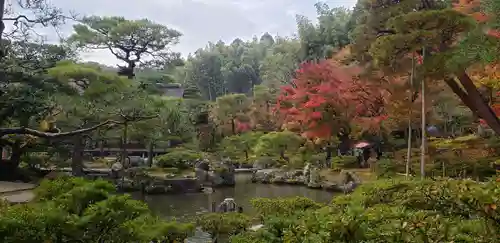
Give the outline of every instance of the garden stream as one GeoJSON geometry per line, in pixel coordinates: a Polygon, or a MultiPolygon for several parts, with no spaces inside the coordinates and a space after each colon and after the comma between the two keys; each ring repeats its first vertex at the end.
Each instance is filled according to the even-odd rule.
{"type": "MultiPolygon", "coordinates": [[[[193,219],[197,215],[209,212],[213,203],[218,204],[226,198],[233,198],[238,205],[243,207],[244,213],[252,215],[254,211],[250,203],[251,199],[260,197],[267,198],[302,196],[307,197],[316,201],[325,203],[330,202],[334,194],[326,191],[310,189],[305,187],[298,186],[282,185],[258,184],[251,183],[251,174],[242,173],[244,174],[236,174],[236,186],[232,188],[217,188],[213,193],[203,193],[172,195],[162,195],[146,196],[142,198],[154,212],[167,218],[174,218],[180,221],[188,221],[193,219]]],[[[211,242],[208,234],[198,231],[188,242],[198,243],[211,242]]]]}

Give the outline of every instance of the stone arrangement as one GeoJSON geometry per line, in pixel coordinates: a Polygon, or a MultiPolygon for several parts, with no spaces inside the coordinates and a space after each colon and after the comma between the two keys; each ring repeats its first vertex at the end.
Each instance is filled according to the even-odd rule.
{"type": "Polygon", "coordinates": [[[319,169],[308,164],[301,170],[268,169],[257,170],[252,177],[252,182],[256,183],[273,184],[280,184],[299,185],[306,186],[313,189],[322,189],[330,191],[349,193],[353,191],[357,186],[361,184],[361,180],[354,173],[347,171],[341,171],[339,177],[339,181],[326,181],[321,177],[319,169]]]}

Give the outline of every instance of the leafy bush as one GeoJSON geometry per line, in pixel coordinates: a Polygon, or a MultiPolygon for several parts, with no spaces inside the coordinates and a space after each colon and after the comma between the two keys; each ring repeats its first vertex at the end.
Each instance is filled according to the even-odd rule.
{"type": "MultiPolygon", "coordinates": [[[[487,150],[474,148],[452,149],[443,148],[447,146],[457,146],[458,141],[450,140],[437,140],[441,142],[437,145],[442,149],[438,150],[435,147],[429,151],[431,154],[430,158],[426,160],[425,171],[426,175],[434,177],[471,178],[483,180],[496,174],[492,164],[496,157],[488,154],[487,150]]],[[[405,173],[406,161],[406,156],[407,150],[405,149],[396,152],[395,159],[391,162],[395,163],[393,169],[399,173],[405,173]]],[[[412,152],[410,167],[411,172],[418,176],[420,173],[420,151],[417,149],[413,149],[412,152]]],[[[470,140],[465,140],[470,142],[470,140]]]]}
{"type": "Polygon", "coordinates": [[[258,156],[255,161],[255,165],[260,166],[264,168],[268,168],[277,166],[286,162],[277,156],[273,157],[274,156],[258,156]]]}
{"type": "Polygon", "coordinates": [[[280,156],[282,159],[287,160],[286,153],[289,152],[296,152],[304,141],[304,139],[295,133],[288,131],[281,132],[274,132],[268,133],[260,137],[257,142],[253,149],[254,153],[258,156],[280,156]]]}
{"type": "Polygon", "coordinates": [[[396,163],[393,160],[389,159],[381,159],[376,162],[376,172],[378,177],[383,178],[390,178],[396,175],[398,171],[398,167],[396,163]]]}
{"type": "Polygon", "coordinates": [[[176,175],[181,173],[182,171],[180,169],[176,168],[166,168],[156,167],[152,167],[147,169],[148,172],[152,172],[163,173],[174,174],[176,175]]]}
{"type": "Polygon", "coordinates": [[[271,215],[278,215],[283,216],[290,215],[298,211],[304,211],[308,209],[316,209],[321,207],[322,205],[308,198],[302,197],[292,197],[288,198],[281,198],[277,199],[261,198],[252,199],[251,202],[252,206],[256,209],[258,215],[265,217],[271,215]]]}
{"type": "Polygon", "coordinates": [[[384,180],[363,185],[352,194],[348,195],[335,197],[330,205],[305,211],[299,207],[294,210],[288,210],[284,207],[279,207],[281,199],[275,200],[267,199],[264,207],[268,213],[264,218],[265,227],[257,232],[246,232],[232,238],[232,242],[244,243],[251,242],[363,242],[371,243],[384,242],[486,242],[491,243],[500,242],[500,200],[498,196],[500,192],[500,183],[496,182],[479,183],[469,180],[426,180],[422,181],[384,180]],[[273,211],[281,211],[286,213],[277,215],[273,211]]]}
{"type": "Polygon", "coordinates": [[[248,132],[239,135],[235,135],[224,138],[219,145],[219,149],[221,153],[224,157],[228,157],[236,161],[242,162],[243,161],[248,161],[252,148],[255,146],[261,136],[265,135],[261,132],[248,132]]]}
{"type": "Polygon", "coordinates": [[[289,163],[286,165],[288,165],[292,168],[296,168],[296,169],[300,168],[304,168],[305,164],[307,163],[304,157],[305,156],[300,155],[296,155],[292,157],[291,156],[289,163]]]}
{"type": "Polygon", "coordinates": [[[241,233],[248,229],[251,225],[251,221],[248,216],[240,213],[208,213],[210,214],[205,214],[197,218],[196,223],[202,230],[211,234],[212,238],[217,239],[225,238],[236,234],[241,233]]]}
{"type": "Polygon", "coordinates": [[[174,168],[185,169],[191,167],[198,160],[203,158],[201,152],[183,148],[176,148],[168,151],[168,153],[166,154],[155,157],[156,162],[158,167],[167,168],[174,168]]]}
{"type": "Polygon", "coordinates": [[[27,153],[22,156],[22,160],[25,164],[26,166],[34,168],[39,167],[47,167],[51,166],[53,161],[51,161],[52,157],[47,153],[41,152],[34,152],[32,153],[27,153]]]}
{"type": "Polygon", "coordinates": [[[354,156],[339,156],[337,157],[333,157],[331,161],[332,169],[337,169],[335,170],[342,169],[359,168],[359,164],[356,157],[354,156]]]}
{"type": "Polygon", "coordinates": [[[79,178],[70,178],[68,179],[57,179],[53,181],[44,181],[36,191],[36,201],[23,205],[6,206],[0,213],[0,235],[3,243],[56,242],[80,242],[87,243],[102,242],[117,243],[128,242],[149,243],[155,240],[166,242],[181,242],[193,233],[193,225],[165,221],[153,215],[143,202],[133,200],[127,195],[113,195],[114,187],[109,183],[101,180],[89,181],[79,178]]]}

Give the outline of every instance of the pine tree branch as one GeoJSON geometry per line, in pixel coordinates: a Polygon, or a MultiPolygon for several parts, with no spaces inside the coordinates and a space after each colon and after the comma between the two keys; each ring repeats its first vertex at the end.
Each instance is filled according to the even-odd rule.
{"type": "Polygon", "coordinates": [[[93,131],[107,125],[109,129],[109,127],[113,127],[117,125],[122,124],[122,122],[118,122],[113,120],[108,120],[106,121],[91,127],[76,130],[68,132],[53,133],[45,132],[34,129],[24,127],[8,128],[0,128],[0,137],[7,135],[29,135],[46,138],[55,138],[66,137],[76,135],[93,131]]]}

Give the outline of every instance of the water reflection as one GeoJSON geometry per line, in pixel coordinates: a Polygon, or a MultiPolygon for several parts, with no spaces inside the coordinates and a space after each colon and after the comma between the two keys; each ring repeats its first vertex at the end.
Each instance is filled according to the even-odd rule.
{"type": "Polygon", "coordinates": [[[199,214],[209,212],[213,203],[219,204],[226,198],[234,198],[237,204],[243,207],[245,213],[252,214],[254,211],[250,204],[250,200],[257,197],[272,198],[283,197],[302,196],[307,197],[319,202],[330,202],[334,193],[318,190],[314,190],[298,186],[284,186],[256,184],[250,183],[250,174],[237,174],[236,182],[236,186],[232,188],[219,188],[210,194],[201,193],[176,195],[162,195],[146,196],[144,199],[153,211],[160,215],[170,218],[174,217],[182,221],[187,220],[199,214]]]}

